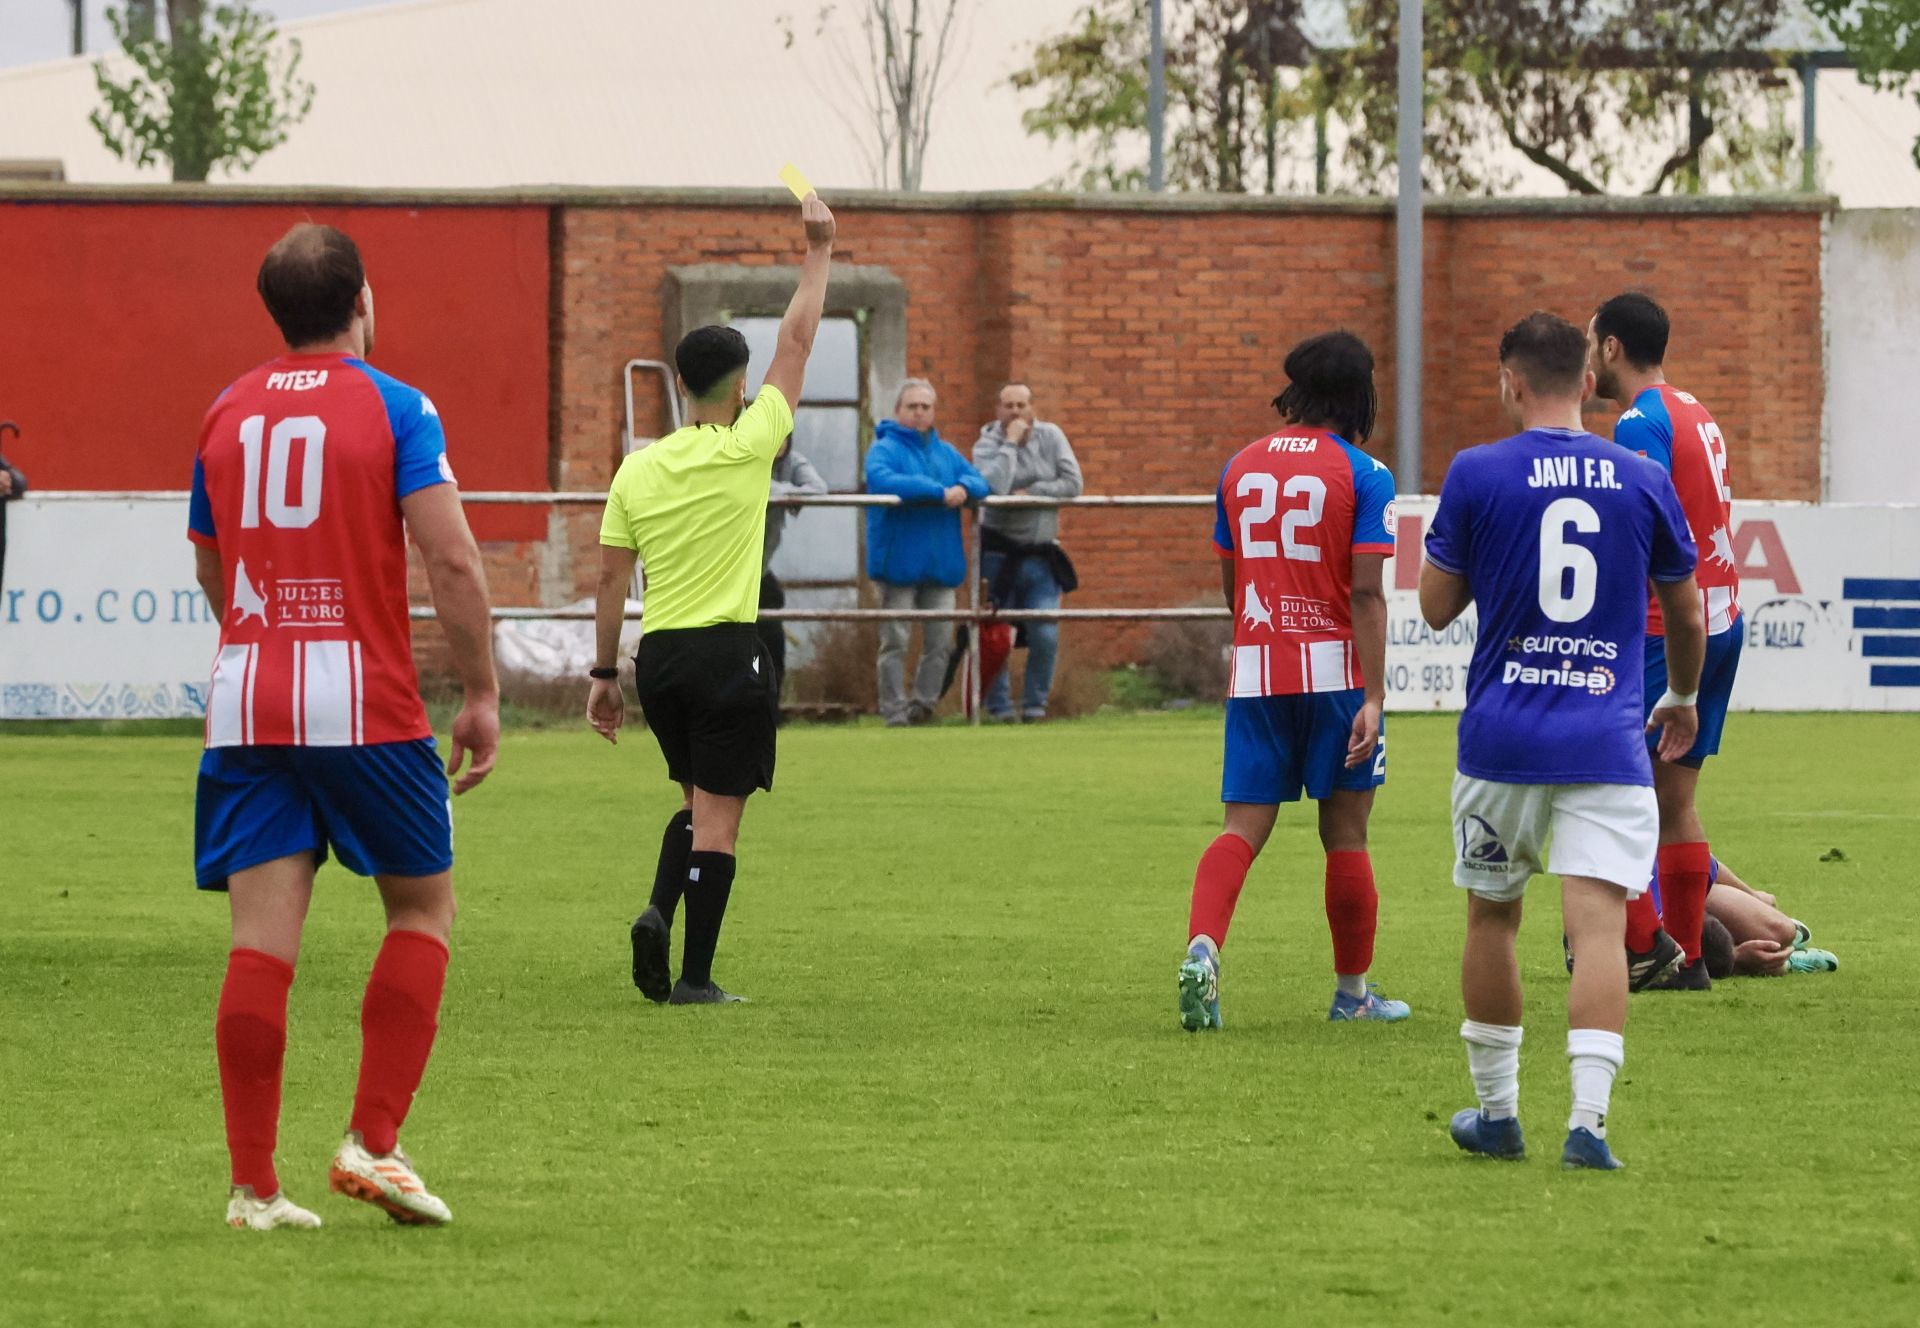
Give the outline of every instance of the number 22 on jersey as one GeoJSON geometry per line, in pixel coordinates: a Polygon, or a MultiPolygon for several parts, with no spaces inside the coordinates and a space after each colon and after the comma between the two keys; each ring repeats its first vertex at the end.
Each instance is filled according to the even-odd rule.
{"type": "Polygon", "coordinates": [[[1300,542],[1299,535],[1321,524],[1327,492],[1323,479],[1307,473],[1289,477],[1283,487],[1275,475],[1252,470],[1241,477],[1236,490],[1237,498],[1252,498],[1254,503],[1241,511],[1239,525],[1239,554],[1246,559],[1272,558],[1283,552],[1292,561],[1317,563],[1323,561],[1321,549],[1317,545],[1300,542]],[[1281,495],[1290,499],[1305,498],[1304,505],[1288,510],[1280,521],[1280,543],[1258,537],[1255,532],[1275,517],[1281,495]]]}

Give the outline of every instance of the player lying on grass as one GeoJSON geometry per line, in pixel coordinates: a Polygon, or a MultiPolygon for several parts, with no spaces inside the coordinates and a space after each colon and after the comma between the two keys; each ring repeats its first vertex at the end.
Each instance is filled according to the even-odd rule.
{"type": "MultiPolygon", "coordinates": [[[[1785,973],[1836,972],[1839,960],[1831,952],[1810,946],[1811,930],[1806,924],[1780,911],[1775,896],[1748,885],[1716,857],[1710,863],[1710,885],[1703,928],[1703,959],[1708,973],[1714,980],[1734,976],[1777,976],[1785,973]]],[[[1658,910],[1659,881],[1657,871],[1652,890],[1658,910]]],[[[1569,973],[1574,966],[1570,947],[1566,961],[1569,973]]]]}
{"type": "Polygon", "coordinates": [[[1620,943],[1628,897],[1648,889],[1660,835],[1640,694],[1649,579],[1668,619],[1666,690],[1651,712],[1661,756],[1672,759],[1692,746],[1698,721],[1692,702],[1704,645],[1691,539],[1674,489],[1660,468],[1583,430],[1580,411],[1592,387],[1583,333],[1557,316],[1536,312],[1508,331],[1500,346],[1501,401],[1522,434],[1454,457],[1427,540],[1418,593],[1424,619],[1438,632],[1476,603],[1480,620],[1458,734],[1458,773],[1453,786],[1454,882],[1470,892],[1462,978],[1468,1063],[1480,1104],[1453,1117],[1451,1135],[1465,1151],[1516,1161],[1526,1152],[1517,1112],[1523,997],[1515,944],[1526,883],[1542,867],[1561,877],[1565,931],[1577,960],[1567,995],[1573,1108],[1561,1162],[1571,1168],[1617,1169],[1605,1136],[1611,1088],[1623,1059],[1628,965],[1620,943]]]}
{"type": "Polygon", "coordinates": [[[229,892],[233,938],[214,1031],[233,1181],[226,1220],[238,1228],[319,1227],[320,1219],[282,1194],[274,1163],[291,984],[317,868],[331,849],[353,873],[375,876],[388,926],[361,1004],[362,1054],[348,1131],[329,1172],[333,1190],[379,1206],[401,1223],[446,1224],[451,1213],[424,1185],[397,1141],[435,1040],[454,911],[449,775],[456,795],[475,787],[494,766],[499,724],[487,592],[478,550],[463,515],[436,408],[421,392],[366,365],[374,340],[374,304],[354,242],[332,227],[297,225],[267,253],[256,284],[288,351],[235,381],[207,412],[194,465],[189,520],[198,580],[222,629],[208,697],[196,806],[196,870],[199,888],[229,892]],[[433,600],[465,693],[444,772],[416,686],[410,635],[406,536],[422,553],[433,600]]]}
{"type": "Polygon", "coordinates": [[[1329,1019],[1398,1021],[1409,1016],[1406,1003],[1382,998],[1366,981],[1373,957],[1378,898],[1366,842],[1374,790],[1384,782],[1385,748],[1382,713],[1386,627],[1382,566],[1393,548],[1392,475],[1355,446],[1370,438],[1377,406],[1371,351],[1351,332],[1331,332],[1300,343],[1286,357],[1287,389],[1272,402],[1287,424],[1239,452],[1226,466],[1218,491],[1215,539],[1225,597],[1235,616],[1222,789],[1226,825],[1200,859],[1191,896],[1188,951],[1179,971],[1179,1019],[1188,1032],[1221,1027],[1219,995],[1221,953],[1248,870],[1272,833],[1280,803],[1298,801],[1303,789],[1317,804],[1319,832],[1326,855],[1324,900],[1332,937],[1336,986],[1329,1019]]]}
{"type": "MultiPolygon", "coordinates": [[[[1667,313],[1647,295],[1626,292],[1601,304],[1588,326],[1589,359],[1599,396],[1622,406],[1613,441],[1658,463],[1670,474],[1700,556],[1696,574],[1708,636],[1699,694],[1700,734],[1691,748],[1673,760],[1655,760],[1654,783],[1662,823],[1658,861],[1663,909],[1656,913],[1650,892],[1629,904],[1626,943],[1635,958],[1653,952],[1655,960],[1630,963],[1632,989],[1706,990],[1712,983],[1702,959],[1701,932],[1709,886],[1709,845],[1696,805],[1697,786],[1705,759],[1718,753],[1744,637],[1732,545],[1727,447],[1718,424],[1696,398],[1666,383],[1663,367],[1670,331],[1667,313]],[[1684,952],[1685,963],[1673,972],[1657,974],[1673,942],[1684,952]]],[[[1665,677],[1663,626],[1659,603],[1650,602],[1644,663],[1648,701],[1665,677]]]]}
{"type": "Polygon", "coordinates": [[[626,458],[612,482],[603,518],[596,618],[597,654],[587,706],[587,721],[612,743],[626,717],[616,664],[627,590],[638,558],[646,579],[643,634],[634,660],[638,702],[685,800],[664,832],[649,903],[630,927],[633,983],[652,1001],[683,1005],[739,1001],[713,981],[712,966],[736,871],[735,844],[748,795],[773,786],[779,702],[776,669],[756,627],[772,467],[793,426],[793,413],[822,312],[835,229],[833,216],[815,194],[808,193],[800,213],[808,250],[763,384],[751,407],[744,405],[749,347],[739,331],[718,325],[694,329],[675,348],[680,389],[688,399],[690,424],[626,458]],[[672,978],[669,946],[674,915],[684,897],[687,912],[680,977],[672,978]]]}

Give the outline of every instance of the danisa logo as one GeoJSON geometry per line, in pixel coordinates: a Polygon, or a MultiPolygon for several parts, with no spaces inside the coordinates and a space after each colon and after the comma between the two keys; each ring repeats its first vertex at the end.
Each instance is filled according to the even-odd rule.
{"type": "Polygon", "coordinates": [[[1573,661],[1563,659],[1559,668],[1538,668],[1522,664],[1516,660],[1508,660],[1502,674],[1502,683],[1584,690],[1595,696],[1606,695],[1613,690],[1617,681],[1615,673],[1604,666],[1592,666],[1584,669],[1574,668],[1573,661]]]}

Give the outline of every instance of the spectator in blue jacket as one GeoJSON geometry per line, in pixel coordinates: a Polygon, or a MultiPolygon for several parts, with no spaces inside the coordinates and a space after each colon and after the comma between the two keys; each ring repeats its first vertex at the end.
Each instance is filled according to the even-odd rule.
{"type": "MultiPolygon", "coordinates": [[[[901,505],[867,508],[867,576],[879,586],[885,609],[953,610],[968,563],[958,508],[989,494],[987,480],[935,430],[936,392],[926,379],[910,379],[902,385],[892,419],[880,422],[865,460],[866,491],[900,497],[901,505]]],[[[912,624],[908,620],[882,622],[878,660],[879,710],[889,728],[928,721],[940,696],[954,635],[952,622],[923,622],[922,649],[910,698],[905,688],[905,661],[912,624]]]]}

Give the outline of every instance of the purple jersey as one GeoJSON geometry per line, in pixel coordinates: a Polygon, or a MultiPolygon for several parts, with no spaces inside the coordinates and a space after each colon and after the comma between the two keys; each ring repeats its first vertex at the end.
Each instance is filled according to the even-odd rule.
{"type": "Polygon", "coordinates": [[[1458,738],[1458,770],[1474,778],[1521,784],[1605,783],[1651,786],[1653,773],[1643,735],[1642,662],[1647,622],[1646,582],[1681,582],[1693,573],[1697,553],[1677,494],[1663,467],[1591,434],[1538,428],[1497,443],[1469,449],[1453,458],[1426,543],[1426,559],[1442,570],[1466,577],[1480,618],[1458,738]]]}

